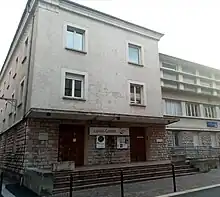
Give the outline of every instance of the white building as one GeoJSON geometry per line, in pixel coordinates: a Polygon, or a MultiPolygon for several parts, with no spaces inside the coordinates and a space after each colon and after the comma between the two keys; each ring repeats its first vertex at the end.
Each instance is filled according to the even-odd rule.
{"type": "Polygon", "coordinates": [[[180,121],[167,126],[167,130],[173,135],[169,145],[175,147],[176,153],[188,150],[187,154],[199,154],[199,156],[207,155],[217,156],[220,152],[218,148],[220,143],[220,101],[220,70],[219,70],[202,65],[166,55],[164,54],[160,54],[161,80],[163,103],[164,101],[164,112],[166,116],[174,116],[180,118],[180,121]]]}

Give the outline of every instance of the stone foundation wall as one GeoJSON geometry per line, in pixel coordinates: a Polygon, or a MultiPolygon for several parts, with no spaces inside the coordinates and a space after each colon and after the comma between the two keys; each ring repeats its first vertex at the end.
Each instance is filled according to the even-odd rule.
{"type": "Polygon", "coordinates": [[[161,126],[159,127],[148,127],[146,132],[147,142],[146,151],[147,149],[147,160],[151,161],[158,160],[165,160],[169,159],[168,152],[168,135],[166,131],[165,126],[161,126]]]}
{"type": "Polygon", "coordinates": [[[27,147],[25,155],[25,167],[51,168],[52,164],[56,162],[57,162],[58,153],[59,131],[59,126],[60,122],[55,120],[33,119],[29,119],[27,123],[27,147]]]}
{"type": "Polygon", "coordinates": [[[25,121],[23,121],[17,125],[6,132],[2,133],[0,137],[0,154],[1,168],[20,174],[24,173],[23,172],[24,166],[24,154],[26,146],[26,128],[25,121]]]}
{"type": "MultiPolygon", "coordinates": [[[[128,149],[117,149],[117,136],[112,136],[114,139],[114,143],[112,147],[108,147],[107,144],[105,149],[97,149],[96,146],[96,136],[89,136],[88,139],[88,165],[108,164],[121,163],[129,163],[130,161],[130,147],[129,145],[128,149]]],[[[128,135],[128,143],[130,146],[130,139],[128,135]]],[[[108,137],[109,136],[106,136],[106,141],[108,137]]]]}

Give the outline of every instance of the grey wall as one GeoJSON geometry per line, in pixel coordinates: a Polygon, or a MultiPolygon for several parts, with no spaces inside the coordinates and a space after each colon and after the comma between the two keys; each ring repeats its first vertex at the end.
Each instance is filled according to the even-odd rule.
{"type": "Polygon", "coordinates": [[[41,7],[39,10],[38,29],[36,44],[36,49],[33,76],[32,97],[31,95],[30,107],[35,108],[41,108],[84,111],[90,111],[140,115],[153,116],[162,116],[162,110],[159,61],[158,50],[158,41],[153,39],[124,30],[107,24],[56,8],[52,9],[47,4],[47,9],[41,7]],[[63,68],[71,69],[88,73],[88,97],[86,101],[63,100],[61,92],[62,87],[61,70],[63,68]],[[69,51],[64,48],[64,23],[71,23],[84,28],[88,31],[88,54],[81,54],[73,51],[69,51]],[[142,82],[146,84],[146,107],[129,106],[129,101],[128,80],[142,82]],[[140,67],[128,64],[127,61],[127,43],[129,41],[140,44],[144,47],[144,66],[140,67]]]}

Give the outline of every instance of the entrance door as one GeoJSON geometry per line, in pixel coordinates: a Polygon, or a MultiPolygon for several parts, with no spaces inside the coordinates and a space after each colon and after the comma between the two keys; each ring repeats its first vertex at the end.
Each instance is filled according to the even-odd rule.
{"type": "Polygon", "coordinates": [[[134,127],[130,128],[130,145],[131,161],[133,162],[146,161],[146,154],[145,137],[145,128],[141,127],[134,127]]]}
{"type": "Polygon", "coordinates": [[[75,161],[75,165],[78,166],[84,165],[84,134],[85,128],[84,126],[72,125],[60,125],[59,136],[59,161],[75,161]]]}

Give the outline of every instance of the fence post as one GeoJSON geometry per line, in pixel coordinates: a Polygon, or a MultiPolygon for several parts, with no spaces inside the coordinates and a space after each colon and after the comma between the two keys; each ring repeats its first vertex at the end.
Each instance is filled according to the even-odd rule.
{"type": "Polygon", "coordinates": [[[121,197],[124,197],[124,185],[123,184],[124,180],[123,175],[123,171],[121,169],[121,197]]]}
{"type": "Polygon", "coordinates": [[[175,177],[176,179],[175,174],[175,168],[174,164],[170,164],[172,165],[172,170],[173,182],[173,186],[174,192],[178,191],[176,189],[176,181],[175,177]]]}
{"type": "Polygon", "coordinates": [[[0,179],[0,196],[2,194],[2,190],[3,180],[3,172],[1,172],[0,179]]]}
{"type": "Polygon", "coordinates": [[[69,196],[72,197],[73,189],[73,174],[70,174],[70,191],[69,196]]]}

